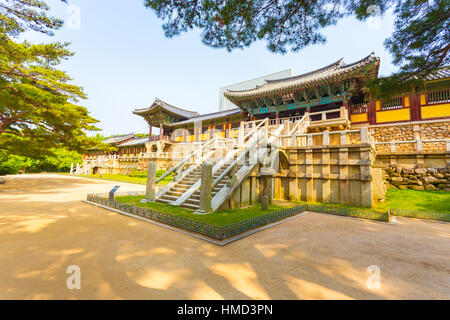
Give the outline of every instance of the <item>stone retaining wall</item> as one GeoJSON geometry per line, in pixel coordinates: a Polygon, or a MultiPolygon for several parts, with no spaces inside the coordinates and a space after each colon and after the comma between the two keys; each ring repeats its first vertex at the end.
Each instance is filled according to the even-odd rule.
{"type": "MultiPolygon", "coordinates": [[[[443,120],[438,122],[407,123],[391,124],[383,126],[378,125],[374,126],[369,126],[369,130],[376,142],[406,141],[423,140],[450,139],[450,120],[443,120]]],[[[423,152],[438,152],[447,150],[444,142],[431,142],[423,144],[423,152]]],[[[415,144],[396,144],[396,153],[407,153],[414,152],[416,147],[415,144]]],[[[387,153],[390,152],[390,145],[385,144],[383,145],[377,145],[377,152],[387,153]]]]}
{"type": "Polygon", "coordinates": [[[384,178],[386,181],[389,188],[421,190],[444,190],[450,192],[450,169],[446,168],[418,168],[412,169],[391,167],[384,170],[384,178]]]}
{"type": "Polygon", "coordinates": [[[332,203],[338,203],[347,205],[371,207],[375,203],[384,198],[384,186],[382,174],[382,169],[375,166],[375,153],[369,144],[354,144],[348,145],[313,147],[289,147],[284,149],[288,155],[289,169],[280,171],[274,178],[274,199],[284,200],[332,203]]]}

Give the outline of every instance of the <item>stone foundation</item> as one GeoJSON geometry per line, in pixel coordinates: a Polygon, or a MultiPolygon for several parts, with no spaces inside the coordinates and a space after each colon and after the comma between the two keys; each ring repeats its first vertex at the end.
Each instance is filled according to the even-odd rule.
{"type": "Polygon", "coordinates": [[[283,170],[274,177],[274,199],[281,200],[295,200],[314,202],[337,203],[347,205],[371,207],[375,203],[384,198],[385,190],[381,168],[374,166],[375,158],[375,153],[369,144],[360,144],[356,145],[347,145],[312,147],[292,147],[285,150],[288,155],[289,169],[283,170]]]}

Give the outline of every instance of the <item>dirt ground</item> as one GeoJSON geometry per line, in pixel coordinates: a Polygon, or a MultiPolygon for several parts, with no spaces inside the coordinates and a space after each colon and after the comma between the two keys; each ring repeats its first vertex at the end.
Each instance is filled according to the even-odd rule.
{"type": "Polygon", "coordinates": [[[121,185],[120,191],[142,190],[144,186],[52,175],[29,175],[23,176],[7,177],[7,183],[0,186],[0,299],[450,299],[450,224],[399,218],[396,226],[363,220],[311,213],[291,220],[223,247],[218,246],[145,222],[124,216],[81,202],[89,192],[106,192],[115,184],[121,185]],[[67,268],[71,265],[78,265],[81,270],[81,290],[70,290],[66,288],[67,268]],[[369,289],[366,283],[370,275],[366,269],[376,264],[381,270],[381,288],[369,289]]]}

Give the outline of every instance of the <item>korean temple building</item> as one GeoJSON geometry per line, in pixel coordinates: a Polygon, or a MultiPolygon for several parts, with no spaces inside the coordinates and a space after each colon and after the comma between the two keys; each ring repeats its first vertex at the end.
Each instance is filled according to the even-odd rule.
{"type": "MultiPolygon", "coordinates": [[[[263,122],[273,131],[284,125],[277,138],[290,138],[290,143],[280,142],[280,148],[312,148],[326,145],[335,146],[361,144],[367,130],[376,162],[391,165],[427,163],[434,166],[450,166],[450,67],[444,67],[426,78],[425,86],[421,89],[414,88],[388,100],[373,100],[366,92],[365,83],[378,77],[380,59],[373,53],[358,61],[347,64],[341,59],[324,67],[307,73],[279,79],[267,80],[260,86],[244,90],[227,90],[224,95],[236,108],[202,115],[188,108],[180,108],[156,98],[149,107],[133,110],[134,114],[143,118],[149,125],[149,138],[139,138],[125,139],[116,145],[118,150],[115,154],[116,171],[122,172],[136,168],[144,169],[150,158],[159,159],[160,167],[168,169],[212,139],[238,140],[250,130],[263,122]],[[158,134],[154,135],[153,128],[158,128],[158,134]]],[[[99,154],[85,155],[86,161],[93,161],[99,154]]]]}

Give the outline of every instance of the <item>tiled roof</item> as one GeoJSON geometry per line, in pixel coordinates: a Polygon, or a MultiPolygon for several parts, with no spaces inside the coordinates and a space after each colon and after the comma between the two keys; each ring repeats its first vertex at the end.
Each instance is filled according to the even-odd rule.
{"type": "Polygon", "coordinates": [[[137,138],[124,143],[119,145],[119,147],[127,147],[139,145],[142,145],[149,141],[149,138],[147,137],[143,137],[145,138],[137,138]]]}
{"type": "Polygon", "coordinates": [[[192,123],[196,121],[205,121],[230,116],[241,113],[241,109],[239,108],[233,108],[235,109],[231,109],[223,111],[205,114],[190,118],[190,119],[178,122],[171,124],[171,126],[179,126],[177,125],[192,123]]]}
{"type": "Polygon", "coordinates": [[[450,77],[450,66],[445,66],[441,68],[432,73],[425,77],[425,79],[426,81],[437,80],[448,78],[450,77]]]}
{"type": "Polygon", "coordinates": [[[127,140],[131,138],[135,139],[135,135],[134,133],[130,133],[125,135],[115,136],[111,137],[104,140],[103,139],[103,143],[108,144],[116,144],[121,142],[122,141],[127,140]]]}
{"type": "Polygon", "coordinates": [[[325,67],[303,74],[291,77],[275,80],[266,80],[264,84],[252,89],[235,91],[229,90],[225,92],[225,96],[232,99],[235,98],[257,96],[264,94],[271,93],[288,89],[294,89],[308,86],[316,82],[326,79],[331,79],[339,76],[372,63],[376,66],[371,73],[366,76],[371,77],[376,77],[378,72],[379,60],[373,52],[370,55],[356,62],[349,64],[344,63],[343,58],[325,67]]]}
{"type": "Polygon", "coordinates": [[[156,97],[154,101],[151,106],[147,108],[137,109],[134,110],[133,113],[138,115],[142,115],[146,114],[150,112],[156,108],[160,107],[171,113],[187,119],[193,117],[197,116],[200,114],[199,113],[191,111],[190,111],[176,107],[165,102],[156,97]]]}

